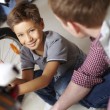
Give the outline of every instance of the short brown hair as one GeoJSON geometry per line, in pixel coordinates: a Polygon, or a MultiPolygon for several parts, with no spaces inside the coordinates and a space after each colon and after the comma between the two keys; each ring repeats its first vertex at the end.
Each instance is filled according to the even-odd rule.
{"type": "Polygon", "coordinates": [[[69,20],[67,21],[74,21],[79,23],[87,27],[97,27],[101,26],[102,23],[106,14],[107,9],[110,4],[110,0],[49,0],[49,3],[54,13],[63,20],[65,21],[69,20]]]}
{"type": "Polygon", "coordinates": [[[40,23],[41,21],[41,19],[39,11],[36,5],[34,4],[23,2],[19,4],[15,6],[15,7],[10,13],[7,18],[7,23],[10,27],[12,29],[14,28],[12,27],[19,23],[26,20],[31,20],[36,23],[40,23]]]}

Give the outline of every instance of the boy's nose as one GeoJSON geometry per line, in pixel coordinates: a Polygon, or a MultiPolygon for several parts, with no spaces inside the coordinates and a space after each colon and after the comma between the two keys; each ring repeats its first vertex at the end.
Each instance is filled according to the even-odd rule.
{"type": "Polygon", "coordinates": [[[33,38],[29,35],[28,34],[26,38],[27,42],[30,42],[32,39],[33,38]]]}

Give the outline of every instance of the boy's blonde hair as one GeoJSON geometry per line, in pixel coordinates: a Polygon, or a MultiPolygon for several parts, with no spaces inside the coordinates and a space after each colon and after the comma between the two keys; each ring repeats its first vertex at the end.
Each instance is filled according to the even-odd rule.
{"type": "Polygon", "coordinates": [[[66,21],[74,21],[79,23],[89,28],[92,27],[97,27],[101,26],[102,23],[106,14],[106,12],[110,4],[110,0],[49,0],[49,3],[54,13],[63,20],[66,21]]]}
{"type": "Polygon", "coordinates": [[[15,6],[15,7],[10,13],[7,18],[7,23],[10,27],[12,29],[14,28],[12,27],[19,23],[26,20],[32,20],[34,22],[39,24],[41,21],[41,19],[39,11],[36,5],[35,4],[25,3],[27,2],[23,2],[19,4],[15,6]]]}

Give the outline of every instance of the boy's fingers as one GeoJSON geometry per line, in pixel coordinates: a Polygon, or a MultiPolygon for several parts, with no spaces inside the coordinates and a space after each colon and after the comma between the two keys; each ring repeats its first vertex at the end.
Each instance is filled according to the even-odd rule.
{"type": "Polygon", "coordinates": [[[12,83],[8,85],[11,87],[15,87],[15,85],[16,84],[12,83]]]}

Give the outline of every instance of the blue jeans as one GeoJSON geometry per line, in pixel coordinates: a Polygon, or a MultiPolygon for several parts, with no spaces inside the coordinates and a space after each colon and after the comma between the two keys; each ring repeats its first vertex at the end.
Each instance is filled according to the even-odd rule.
{"type": "MultiPolygon", "coordinates": [[[[88,108],[92,107],[97,108],[103,108],[107,107],[108,102],[110,95],[110,68],[109,70],[105,72],[104,80],[103,82],[99,84],[94,87],[93,88],[89,94],[83,99],[80,102],[82,105],[88,108]]],[[[68,73],[64,75],[60,78],[59,79],[56,83],[54,80],[54,78],[48,87],[42,89],[35,92],[36,93],[40,96],[43,100],[51,105],[52,105],[57,101],[59,97],[63,92],[66,88],[71,79],[72,73],[73,75],[73,70],[71,70],[67,72],[68,73]]],[[[42,75],[42,72],[44,71],[41,70],[39,70],[35,72],[35,76],[33,77],[40,77],[38,76],[42,75]]]]}
{"type": "Polygon", "coordinates": [[[8,15],[12,9],[13,9],[16,4],[15,0],[10,0],[9,5],[10,6],[1,5],[3,9],[5,14],[8,15]]]}
{"type": "Polygon", "coordinates": [[[109,69],[105,72],[105,76],[103,76],[103,82],[99,84],[94,87],[93,88],[89,94],[82,100],[80,102],[82,105],[88,108],[92,107],[97,108],[106,108],[107,106],[110,95],[110,69],[109,69]]]}
{"type": "MultiPolygon", "coordinates": [[[[51,105],[53,105],[57,100],[56,101],[56,96],[53,85],[54,83],[54,79],[53,79],[50,84],[46,87],[42,89],[41,89],[34,92],[38,94],[37,95],[41,97],[43,100],[51,105]]],[[[43,71],[42,70],[38,70],[34,72],[34,78],[36,78],[42,75],[43,71]]]]}
{"type": "MultiPolygon", "coordinates": [[[[36,93],[46,102],[51,105],[53,105],[58,99],[66,88],[70,81],[73,74],[74,68],[76,71],[77,67],[78,69],[80,65],[81,66],[86,57],[86,55],[81,51],[78,57],[77,58],[76,64],[67,71],[66,71],[64,75],[59,76],[57,80],[55,79],[57,78],[53,78],[50,84],[46,87],[35,92],[36,93]]],[[[41,76],[43,72],[42,70],[38,70],[34,72],[34,78],[41,76]]]]}
{"type": "MultiPolygon", "coordinates": [[[[46,102],[51,105],[55,104],[55,103],[59,97],[65,89],[69,83],[69,82],[71,79],[73,72],[73,70],[68,71],[70,72],[66,72],[68,73],[62,76],[55,82],[54,77],[50,84],[46,87],[42,89],[36,91],[35,93],[39,96],[46,102]]],[[[42,75],[43,71],[42,70],[38,70],[34,72],[34,78],[36,78],[42,75]]]]}

